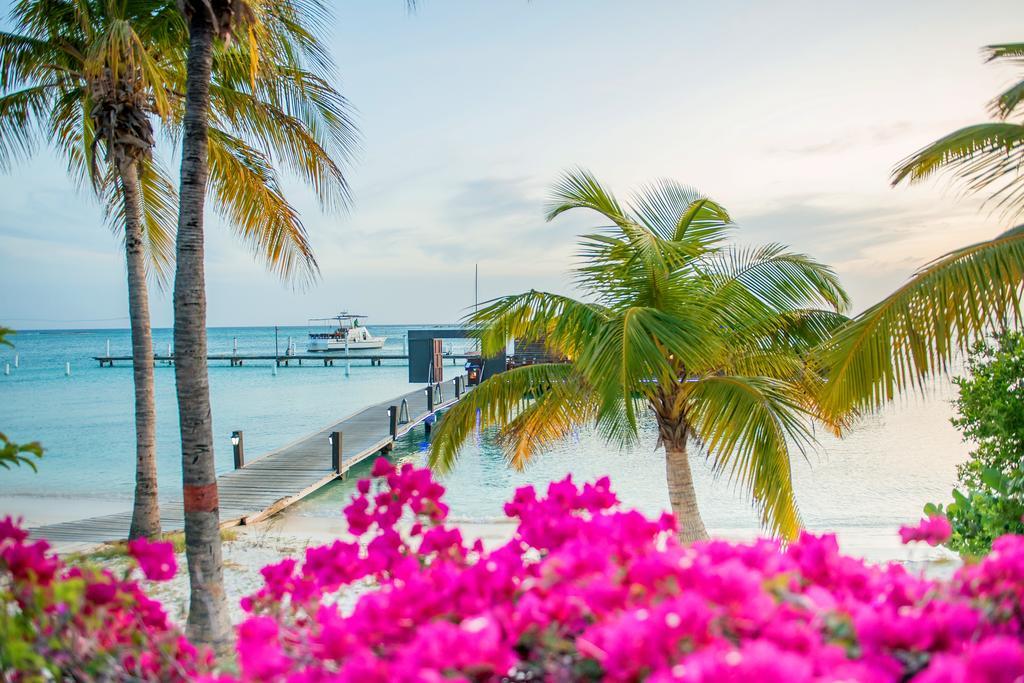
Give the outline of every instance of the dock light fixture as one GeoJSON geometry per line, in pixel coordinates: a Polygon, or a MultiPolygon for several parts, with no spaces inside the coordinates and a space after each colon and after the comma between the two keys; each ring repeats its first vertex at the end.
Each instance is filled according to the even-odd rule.
{"type": "Polygon", "coordinates": [[[231,442],[233,447],[234,465],[236,470],[244,467],[244,440],[243,431],[237,430],[232,432],[231,437],[231,442]]]}

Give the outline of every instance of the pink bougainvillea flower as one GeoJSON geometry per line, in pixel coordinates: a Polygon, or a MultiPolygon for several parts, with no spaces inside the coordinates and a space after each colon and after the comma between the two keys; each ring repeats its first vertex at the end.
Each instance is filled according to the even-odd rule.
{"type": "MultiPolygon", "coordinates": [[[[356,539],[308,548],[303,563],[282,563],[263,573],[266,585],[244,602],[251,616],[238,632],[243,682],[261,683],[269,677],[288,681],[599,680],[608,682],[739,681],[895,683],[921,676],[932,682],[1014,681],[1024,653],[1019,641],[1024,629],[1024,537],[1002,537],[983,561],[962,567],[951,580],[929,580],[897,564],[877,565],[841,554],[835,536],[804,534],[784,548],[778,541],[678,543],[671,514],[649,519],[638,511],[622,509],[606,478],[579,486],[570,477],[550,483],[542,496],[532,486],[518,489],[504,511],[517,525],[511,540],[494,548],[465,541],[457,528],[448,525],[442,487],[432,480],[429,470],[377,461],[373,480],[360,483],[344,514],[356,539]],[[349,587],[356,583],[374,586],[353,600],[349,587]]],[[[934,517],[906,531],[907,537],[937,543],[948,537],[948,521],[934,517]]]]}
{"type": "Polygon", "coordinates": [[[177,571],[177,566],[172,543],[164,541],[152,542],[145,539],[137,539],[129,542],[128,549],[131,556],[135,559],[146,578],[153,581],[165,581],[173,578],[177,571]]]}
{"type": "Polygon", "coordinates": [[[952,528],[948,519],[941,515],[931,515],[930,517],[923,519],[916,525],[908,525],[900,527],[899,532],[902,544],[906,544],[916,541],[926,542],[930,545],[935,546],[942,544],[949,539],[952,533],[952,528]]]}

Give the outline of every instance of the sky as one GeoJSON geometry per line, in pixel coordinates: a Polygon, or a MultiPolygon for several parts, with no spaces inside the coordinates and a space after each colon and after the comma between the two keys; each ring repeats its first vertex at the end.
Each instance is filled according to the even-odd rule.
{"type": "MultiPolygon", "coordinates": [[[[649,181],[667,177],[696,187],[728,208],[738,227],[734,237],[740,245],[782,242],[835,267],[859,311],[894,289],[918,267],[955,247],[994,236],[1009,226],[1005,218],[941,180],[911,187],[889,187],[890,171],[902,158],[957,127],[986,120],[989,99],[1021,75],[1011,67],[985,64],[978,49],[985,44],[1024,40],[1024,5],[1017,0],[860,2],[700,0],[423,0],[412,14],[401,0],[337,0],[328,42],[338,65],[338,89],[353,103],[362,138],[359,154],[346,170],[355,201],[348,212],[325,214],[300,182],[288,178],[284,186],[308,228],[322,274],[314,285],[298,290],[268,273],[211,213],[207,222],[208,321],[211,326],[299,324],[346,309],[370,316],[369,323],[455,323],[474,303],[474,266],[478,264],[480,300],[534,288],[569,293],[576,236],[602,223],[579,211],[545,224],[544,205],[551,185],[567,168],[586,167],[621,197],[649,181]]],[[[124,251],[103,222],[97,202],[71,183],[60,160],[43,149],[33,160],[0,177],[0,323],[18,328],[127,327],[124,251]]],[[[172,325],[171,292],[151,288],[153,326],[172,325]]]]}

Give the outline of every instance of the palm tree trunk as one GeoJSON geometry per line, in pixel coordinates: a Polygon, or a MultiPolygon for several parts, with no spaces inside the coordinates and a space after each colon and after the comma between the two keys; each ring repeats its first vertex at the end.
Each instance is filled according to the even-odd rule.
{"type": "Polygon", "coordinates": [[[137,164],[129,161],[119,168],[125,212],[125,241],[132,348],[135,402],[136,458],[136,477],[133,512],[129,536],[132,540],[141,537],[152,538],[161,533],[156,464],[156,416],[153,351],[147,288],[142,209],[137,164]]]}
{"type": "Polygon", "coordinates": [[[682,542],[687,543],[708,539],[709,536],[699,512],[686,445],[686,435],[669,439],[662,438],[666,453],[666,470],[669,496],[673,512],[679,525],[679,537],[682,542]]]}
{"type": "Polygon", "coordinates": [[[213,30],[206,12],[198,11],[191,16],[180,186],[180,202],[176,249],[176,271],[174,289],[174,328],[175,370],[181,440],[186,552],[191,587],[187,634],[193,641],[212,646],[218,654],[230,651],[232,637],[223,582],[222,552],[219,531],[219,506],[215,466],[207,364],[206,315],[203,217],[208,170],[207,135],[213,44],[213,30]]]}

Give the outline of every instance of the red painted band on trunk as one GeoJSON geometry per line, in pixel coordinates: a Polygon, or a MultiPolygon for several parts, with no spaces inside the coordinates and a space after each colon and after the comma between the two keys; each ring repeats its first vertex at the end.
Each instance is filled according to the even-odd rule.
{"type": "Polygon", "coordinates": [[[217,484],[212,482],[211,484],[200,486],[183,486],[184,512],[215,512],[218,508],[219,504],[217,484]]]}

